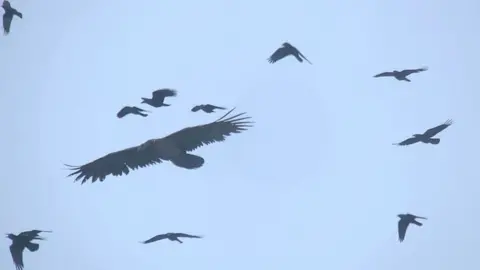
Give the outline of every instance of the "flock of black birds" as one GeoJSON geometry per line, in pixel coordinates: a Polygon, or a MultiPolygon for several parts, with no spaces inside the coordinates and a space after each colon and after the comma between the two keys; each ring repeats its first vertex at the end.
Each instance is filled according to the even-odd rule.
{"type": "MultiPolygon", "coordinates": [[[[240,113],[230,116],[235,107],[217,120],[209,123],[186,128],[168,135],[162,138],[152,139],[141,144],[111,153],[80,166],[65,165],[72,171],[68,176],[75,176],[74,182],[79,181],[83,184],[89,180],[93,183],[97,181],[103,182],[110,175],[116,176],[127,175],[131,171],[168,161],[179,167],[186,169],[198,169],[204,165],[205,161],[202,157],[190,153],[198,148],[212,143],[224,141],[227,137],[235,133],[240,133],[246,130],[254,124],[245,113],[240,113]]],[[[10,251],[17,270],[22,270],[24,266],[23,259],[23,252],[25,248],[32,252],[39,250],[39,244],[31,242],[35,240],[45,240],[45,238],[39,237],[39,233],[52,231],[32,230],[23,232],[17,235],[9,233],[6,238],[11,239],[10,251]]],[[[412,137],[394,145],[405,146],[420,142],[435,145],[440,144],[440,139],[434,137],[452,124],[452,120],[448,120],[444,123],[429,129],[421,134],[413,134],[412,137]]],[[[267,60],[272,64],[288,56],[294,56],[301,64],[304,60],[312,64],[298,49],[285,41],[267,60]]],[[[171,105],[165,103],[165,98],[177,96],[177,90],[165,88],[154,91],[151,98],[142,98],[142,102],[154,108],[166,107],[171,105]]],[[[401,243],[404,239],[409,224],[420,226],[424,225],[415,219],[428,219],[408,213],[398,215],[398,237],[401,243]]],[[[5,11],[3,18],[4,35],[10,33],[10,28],[14,15],[22,18],[23,14],[11,7],[9,1],[4,0],[2,6],[5,11]]],[[[373,77],[393,77],[397,80],[411,82],[407,77],[412,74],[426,71],[426,68],[399,70],[384,72],[373,77]]],[[[190,238],[202,238],[202,236],[191,235],[182,233],[168,233],[155,236],[139,243],[146,244],[165,239],[183,243],[179,238],[183,237],[190,238]]],[[[151,112],[135,106],[125,106],[117,114],[117,118],[122,118],[129,114],[145,117],[151,112]]],[[[226,108],[207,104],[193,106],[192,112],[203,111],[210,114],[216,110],[226,110],[226,108]]]]}

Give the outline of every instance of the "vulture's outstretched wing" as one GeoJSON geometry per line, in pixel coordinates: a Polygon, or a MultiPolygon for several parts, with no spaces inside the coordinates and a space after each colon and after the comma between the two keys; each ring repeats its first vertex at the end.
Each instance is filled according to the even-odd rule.
{"type": "Polygon", "coordinates": [[[452,124],[453,124],[453,121],[450,119],[445,122],[445,123],[435,127],[427,130],[423,135],[431,138],[432,137],[436,135],[448,127],[452,124]]]}
{"type": "Polygon", "coordinates": [[[10,245],[10,252],[14,263],[17,270],[21,270],[24,268],[23,259],[23,253],[24,247],[19,245],[15,245],[14,244],[10,245]]]}
{"type": "Polygon", "coordinates": [[[13,20],[13,14],[9,12],[3,15],[3,25],[4,33],[5,35],[9,34],[12,20],[13,20]]]}
{"type": "Polygon", "coordinates": [[[132,111],[131,107],[127,106],[125,107],[124,107],[117,113],[117,117],[120,118],[122,118],[128,114],[131,113],[131,109],[132,111]]]}
{"type": "Polygon", "coordinates": [[[384,73],[380,73],[374,76],[375,77],[381,77],[394,76],[394,73],[392,72],[382,72],[384,73]]]}
{"type": "Polygon", "coordinates": [[[177,91],[173,89],[170,89],[166,88],[164,89],[160,89],[153,92],[152,93],[152,98],[155,99],[159,99],[167,97],[173,97],[177,95],[177,91]]]}
{"type": "Polygon", "coordinates": [[[202,238],[201,236],[191,235],[183,233],[176,233],[175,236],[178,237],[194,238],[202,238]]]}
{"type": "Polygon", "coordinates": [[[418,69],[407,69],[402,71],[403,75],[406,76],[407,76],[414,73],[422,72],[428,70],[428,68],[426,67],[418,69]]]}
{"type": "Polygon", "coordinates": [[[163,162],[162,161],[156,152],[153,144],[154,140],[150,140],[141,145],[129,148],[112,153],[106,155],[89,163],[79,166],[65,165],[74,171],[67,176],[76,176],[75,182],[81,180],[81,184],[83,184],[91,178],[93,183],[98,180],[102,183],[108,175],[120,176],[124,174],[127,175],[130,171],[149,166],[163,162]]]}
{"type": "Polygon", "coordinates": [[[189,127],[169,135],[162,139],[172,141],[181,151],[190,152],[202,146],[217,142],[225,141],[226,137],[235,133],[240,133],[243,131],[248,129],[248,127],[252,127],[254,122],[248,121],[252,117],[242,116],[246,113],[240,113],[230,117],[226,118],[235,108],[234,108],[217,120],[208,124],[189,127]]]}
{"type": "Polygon", "coordinates": [[[194,106],[191,110],[192,112],[196,112],[202,109],[203,107],[203,105],[196,105],[198,106],[194,106]]]}
{"type": "Polygon", "coordinates": [[[35,237],[39,235],[39,233],[45,232],[48,233],[52,233],[52,231],[37,230],[35,229],[36,230],[25,231],[20,233],[18,236],[28,236],[35,237]]]}
{"type": "Polygon", "coordinates": [[[400,219],[398,222],[398,231],[399,241],[402,242],[404,240],[408,226],[409,226],[409,222],[408,221],[404,219],[400,219]]]}
{"type": "Polygon", "coordinates": [[[161,240],[168,238],[169,237],[165,234],[160,234],[162,235],[157,235],[145,241],[144,241],[140,243],[146,244],[161,240]]]}
{"type": "Polygon", "coordinates": [[[291,52],[289,48],[285,47],[281,47],[278,49],[267,59],[269,63],[273,63],[272,64],[282,59],[290,54],[291,54],[291,52]]]}
{"type": "Polygon", "coordinates": [[[407,139],[399,143],[395,143],[392,145],[396,145],[403,146],[410,145],[416,143],[420,141],[420,139],[415,137],[414,137],[407,139]]]}

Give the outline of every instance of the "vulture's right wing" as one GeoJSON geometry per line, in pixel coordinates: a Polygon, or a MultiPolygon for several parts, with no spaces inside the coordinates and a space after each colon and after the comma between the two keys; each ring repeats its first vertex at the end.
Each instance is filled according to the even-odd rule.
{"type": "Polygon", "coordinates": [[[165,88],[164,89],[160,89],[153,92],[152,95],[153,99],[158,99],[168,97],[173,97],[177,95],[177,91],[173,89],[165,88]]]}
{"type": "Polygon", "coordinates": [[[287,56],[291,53],[290,49],[285,47],[281,47],[278,49],[267,59],[269,63],[273,63],[272,64],[282,59],[287,56]]]}
{"type": "Polygon", "coordinates": [[[373,77],[381,77],[394,76],[394,73],[392,72],[385,72],[378,74],[373,77]]]}
{"type": "Polygon", "coordinates": [[[14,244],[10,245],[10,250],[13,261],[17,270],[21,270],[24,268],[23,259],[23,253],[24,247],[19,245],[12,245],[14,244]]]}
{"type": "Polygon", "coordinates": [[[7,35],[10,31],[11,23],[13,19],[13,14],[11,13],[5,13],[3,16],[3,22],[4,34],[7,35]]]}
{"type": "Polygon", "coordinates": [[[166,234],[160,234],[162,235],[157,235],[145,241],[141,242],[141,243],[146,244],[161,240],[168,238],[166,234]]]}
{"type": "Polygon", "coordinates": [[[404,219],[400,219],[398,222],[398,231],[399,241],[402,242],[404,240],[408,226],[409,226],[409,222],[408,221],[404,219]]]}
{"type": "Polygon", "coordinates": [[[413,137],[408,139],[407,139],[399,143],[394,143],[393,145],[405,146],[410,145],[416,143],[420,141],[420,139],[415,137],[413,137]]]}
{"type": "Polygon", "coordinates": [[[127,106],[125,107],[124,107],[117,113],[117,117],[120,118],[122,118],[131,112],[131,108],[127,106]]]}

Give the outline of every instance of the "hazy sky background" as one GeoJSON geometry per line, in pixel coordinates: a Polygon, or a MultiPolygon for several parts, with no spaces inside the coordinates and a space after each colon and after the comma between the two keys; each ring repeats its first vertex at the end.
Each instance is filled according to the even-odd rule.
{"type": "MultiPolygon", "coordinates": [[[[479,7],[477,1],[261,1],[133,1],[116,0],[52,1],[12,0],[12,6],[24,13],[24,20],[14,19],[10,35],[0,37],[0,118],[4,124],[1,141],[3,174],[0,192],[0,233],[37,229],[53,229],[36,253],[24,252],[25,270],[164,269],[228,270],[347,269],[394,270],[407,269],[478,269],[479,218],[478,123],[479,7]],[[187,126],[208,123],[223,114],[190,113],[191,106],[203,103],[232,107],[253,117],[255,128],[194,152],[207,160],[202,169],[187,171],[167,162],[120,177],[109,177],[102,183],[80,185],[68,177],[62,163],[82,165],[108,153],[164,136],[187,126]],[[147,118],[132,116],[119,120],[115,115],[123,105],[140,105],[141,97],[149,97],[153,90],[166,87],[178,89],[178,97],[167,100],[173,107],[157,109],[147,118]],[[441,144],[398,147],[391,144],[444,122],[451,117],[456,123],[440,134],[441,144]],[[291,57],[271,66],[265,59],[286,40],[300,49],[315,65],[301,64],[291,57]],[[408,212],[429,217],[422,227],[410,227],[404,244],[397,241],[397,214],[408,212]],[[137,242],[167,231],[205,235],[204,240],[188,239],[182,244],[166,241],[143,246],[137,242]],[[371,77],[381,71],[428,66],[431,70],[410,76],[412,83],[371,77]]],[[[10,239],[0,244],[0,269],[15,269],[8,250],[10,239]]]]}

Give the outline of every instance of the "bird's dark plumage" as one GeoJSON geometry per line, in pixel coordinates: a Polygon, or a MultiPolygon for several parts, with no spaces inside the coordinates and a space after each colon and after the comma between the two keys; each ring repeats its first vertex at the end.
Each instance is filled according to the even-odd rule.
{"type": "Polygon", "coordinates": [[[26,231],[21,233],[17,235],[11,234],[7,234],[7,238],[12,239],[12,243],[10,246],[10,250],[12,258],[17,270],[21,270],[24,268],[23,257],[23,252],[26,247],[30,252],[36,252],[39,248],[39,244],[30,242],[33,240],[44,240],[44,238],[38,237],[39,233],[44,232],[50,232],[52,231],[32,230],[30,231],[26,231]]]}
{"type": "Polygon", "coordinates": [[[8,35],[10,31],[11,23],[13,19],[14,16],[18,16],[19,18],[23,18],[23,14],[15,9],[11,7],[10,2],[5,0],[2,4],[2,8],[3,8],[5,12],[3,15],[3,21],[4,35],[8,35]]]}
{"type": "Polygon", "coordinates": [[[204,158],[194,155],[188,153],[198,148],[212,143],[224,141],[229,136],[235,133],[241,133],[254,125],[249,119],[252,117],[242,116],[246,113],[241,113],[225,118],[235,109],[233,109],[217,120],[207,124],[190,127],[185,128],[162,138],[149,140],[143,144],[108,154],[89,163],[79,166],[65,165],[74,171],[67,176],[76,176],[75,182],[81,180],[82,184],[91,178],[92,182],[103,181],[109,175],[119,176],[128,174],[130,171],[160,163],[163,161],[170,161],[177,166],[187,169],[196,169],[204,165],[204,158]]]}
{"type": "Polygon", "coordinates": [[[145,241],[143,241],[140,243],[146,244],[161,240],[165,239],[169,239],[171,241],[177,241],[180,243],[184,243],[178,239],[179,237],[194,238],[202,238],[202,236],[191,235],[182,233],[167,233],[165,234],[157,235],[145,241]]]}
{"type": "Polygon", "coordinates": [[[144,112],[150,112],[134,106],[132,107],[128,106],[124,106],[117,114],[118,119],[119,118],[123,118],[125,116],[129,114],[139,115],[145,117],[149,115],[144,112]]]}
{"type": "Polygon", "coordinates": [[[423,68],[417,69],[408,69],[400,71],[394,70],[396,71],[390,72],[385,72],[375,75],[374,77],[378,78],[379,77],[395,77],[396,79],[401,81],[401,80],[410,82],[410,80],[406,77],[409,76],[411,74],[421,72],[428,70],[427,66],[423,68]]]}
{"type": "Polygon", "coordinates": [[[215,106],[210,104],[201,104],[203,105],[198,105],[193,107],[191,110],[192,112],[196,112],[200,110],[201,110],[207,113],[211,113],[214,112],[215,109],[224,110],[227,108],[215,106]]]}
{"type": "Polygon", "coordinates": [[[304,58],[308,63],[312,64],[298,49],[287,42],[284,42],[281,47],[274,52],[267,60],[272,64],[284,58],[289,55],[291,55],[295,57],[299,62],[303,62],[304,58]]]}
{"type": "Polygon", "coordinates": [[[452,124],[453,124],[453,120],[448,120],[443,124],[439,125],[433,128],[429,129],[422,134],[414,134],[413,137],[407,139],[399,143],[395,143],[394,145],[405,146],[420,142],[434,144],[439,144],[440,140],[440,139],[436,138],[432,138],[436,135],[445,129],[452,124]]]}
{"type": "Polygon", "coordinates": [[[406,214],[400,214],[397,216],[401,219],[398,222],[398,231],[399,241],[402,242],[405,238],[406,232],[408,227],[410,223],[412,223],[418,226],[422,226],[423,224],[415,220],[417,218],[426,220],[428,218],[417,216],[408,213],[406,214]]]}
{"type": "Polygon", "coordinates": [[[177,91],[172,89],[164,88],[166,89],[160,89],[153,92],[152,93],[152,98],[142,98],[142,102],[140,103],[145,103],[156,108],[166,106],[170,106],[170,104],[165,104],[164,101],[166,97],[173,97],[177,96],[177,91]]]}

